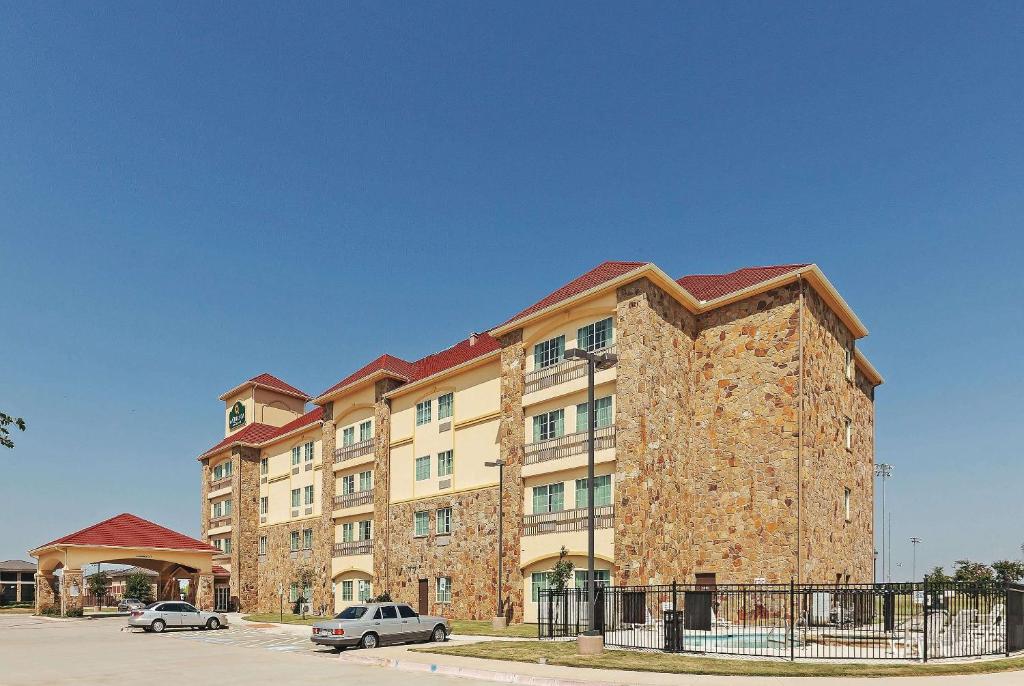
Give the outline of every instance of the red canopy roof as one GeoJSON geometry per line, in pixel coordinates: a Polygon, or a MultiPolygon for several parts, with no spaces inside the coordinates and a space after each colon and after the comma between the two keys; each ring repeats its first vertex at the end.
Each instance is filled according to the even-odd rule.
{"type": "Polygon", "coordinates": [[[204,542],[174,531],[129,513],[123,513],[60,538],[38,547],[43,548],[55,545],[83,545],[125,547],[148,547],[179,550],[196,550],[206,552],[219,552],[216,548],[204,542]]]}

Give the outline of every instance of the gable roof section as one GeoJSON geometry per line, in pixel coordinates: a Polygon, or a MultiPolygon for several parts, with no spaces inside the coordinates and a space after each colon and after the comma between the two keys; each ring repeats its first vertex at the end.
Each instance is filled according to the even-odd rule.
{"type": "Polygon", "coordinates": [[[242,390],[249,387],[259,387],[266,388],[287,395],[301,399],[306,401],[310,400],[310,396],[278,378],[268,373],[262,373],[237,386],[221,395],[219,399],[224,400],[242,390]]]}
{"type": "Polygon", "coordinates": [[[200,455],[198,459],[201,460],[230,446],[239,445],[258,447],[270,444],[276,440],[318,422],[322,421],[323,407],[318,407],[279,427],[258,423],[251,424],[238,432],[227,437],[200,455]]]}
{"type": "Polygon", "coordinates": [[[388,354],[383,354],[321,393],[314,400],[320,401],[327,396],[378,373],[396,378],[405,381],[411,380],[415,373],[414,364],[388,354]]]}
{"type": "Polygon", "coordinates": [[[725,274],[705,274],[684,276],[677,279],[677,283],[689,292],[698,300],[704,302],[713,300],[742,290],[808,266],[810,264],[789,264],[742,268],[725,274]]]}
{"type": "Polygon", "coordinates": [[[34,563],[26,561],[13,559],[0,562],[0,571],[20,571],[24,572],[35,571],[38,566],[34,563]]]}
{"type": "Polygon", "coordinates": [[[40,546],[36,550],[58,545],[102,546],[111,547],[147,547],[177,550],[196,550],[206,552],[219,552],[216,548],[206,543],[159,525],[129,513],[123,513],[40,546]]]}
{"type": "Polygon", "coordinates": [[[471,344],[469,339],[464,339],[458,343],[442,351],[427,356],[414,363],[414,374],[410,381],[418,381],[455,367],[500,349],[500,343],[488,333],[475,334],[476,340],[471,344]]]}

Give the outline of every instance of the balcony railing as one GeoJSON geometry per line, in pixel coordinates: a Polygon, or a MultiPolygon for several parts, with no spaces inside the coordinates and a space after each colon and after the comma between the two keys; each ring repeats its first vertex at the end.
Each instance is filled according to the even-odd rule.
{"type": "MultiPolygon", "coordinates": [[[[572,380],[585,377],[587,373],[587,365],[584,361],[574,360],[562,360],[556,364],[529,372],[525,376],[525,382],[524,393],[531,393],[572,380]]],[[[615,344],[593,352],[610,353],[616,353],[616,348],[615,344]]]]}
{"type": "Polygon", "coordinates": [[[212,529],[232,524],[230,515],[224,516],[217,518],[210,519],[209,528],[212,529]]]}
{"type": "MultiPolygon", "coordinates": [[[[523,519],[523,536],[531,536],[549,533],[577,531],[586,530],[588,525],[588,509],[584,507],[556,512],[525,515],[523,519]]],[[[595,506],[595,529],[614,528],[614,505],[595,506]]]]}
{"type": "Polygon", "coordinates": [[[232,476],[228,476],[218,480],[212,481],[210,487],[211,492],[218,490],[222,488],[231,486],[232,480],[232,476]]]}
{"type": "Polygon", "coordinates": [[[374,439],[371,438],[366,440],[336,449],[334,453],[334,460],[336,463],[360,457],[374,452],[374,439]]]}
{"type": "Polygon", "coordinates": [[[360,506],[373,502],[373,489],[335,496],[334,501],[335,508],[347,508],[360,506]]]}
{"type": "MultiPolygon", "coordinates": [[[[533,464],[579,454],[587,453],[588,432],[584,431],[566,435],[556,438],[530,443],[525,446],[525,464],[533,464]]],[[[614,425],[595,429],[595,451],[616,447],[616,434],[614,425]]]]}
{"type": "Polygon", "coordinates": [[[339,543],[335,543],[334,548],[334,557],[340,557],[372,554],[373,548],[373,541],[371,540],[356,541],[339,543]]]}

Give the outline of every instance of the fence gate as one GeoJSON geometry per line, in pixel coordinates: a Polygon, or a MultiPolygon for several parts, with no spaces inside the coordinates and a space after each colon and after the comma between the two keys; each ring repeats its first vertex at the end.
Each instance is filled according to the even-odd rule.
{"type": "Polygon", "coordinates": [[[1011,585],[1007,588],[1006,619],[1006,649],[1007,653],[1024,650],[1024,586],[1011,585]]]}

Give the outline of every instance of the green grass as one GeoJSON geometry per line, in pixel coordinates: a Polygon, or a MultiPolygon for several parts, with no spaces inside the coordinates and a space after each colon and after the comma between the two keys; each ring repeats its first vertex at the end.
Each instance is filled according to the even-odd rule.
{"type": "Polygon", "coordinates": [[[34,606],[30,605],[16,605],[12,606],[4,606],[0,607],[0,614],[30,614],[34,613],[34,606]]]}
{"type": "Polygon", "coordinates": [[[414,649],[418,652],[510,661],[535,663],[544,656],[549,664],[564,666],[684,674],[744,676],[837,676],[870,677],[982,674],[1024,669],[1024,657],[951,664],[849,664],[723,659],[621,650],[606,650],[602,655],[586,657],[577,655],[576,642],[533,641],[527,642],[496,641],[459,646],[414,649]]]}
{"type": "Polygon", "coordinates": [[[490,620],[450,620],[452,633],[459,635],[486,636],[526,638],[537,638],[538,631],[536,625],[518,624],[510,625],[503,630],[493,630],[490,620]]]}
{"type": "Polygon", "coordinates": [[[243,616],[243,620],[252,622],[267,623],[280,623],[289,624],[310,625],[328,619],[328,617],[315,617],[308,614],[304,620],[301,615],[297,615],[285,611],[282,622],[282,616],[278,613],[262,613],[243,616]]]}

